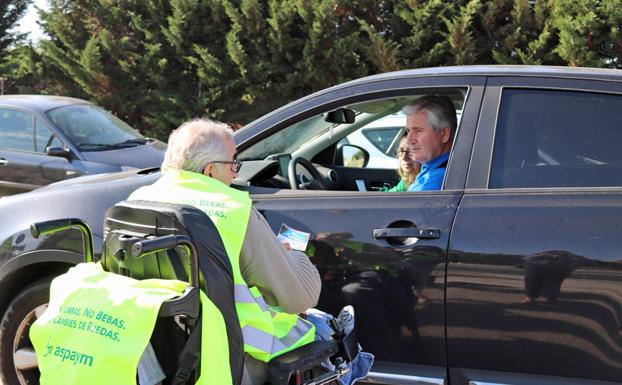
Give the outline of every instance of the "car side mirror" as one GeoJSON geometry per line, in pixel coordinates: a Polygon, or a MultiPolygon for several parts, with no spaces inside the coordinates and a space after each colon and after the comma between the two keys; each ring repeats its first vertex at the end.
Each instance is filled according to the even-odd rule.
{"type": "Polygon", "coordinates": [[[335,161],[335,165],[338,165],[346,167],[362,168],[366,167],[369,161],[370,156],[368,151],[361,147],[351,144],[341,144],[337,146],[335,161]]]}
{"type": "Polygon", "coordinates": [[[46,155],[51,156],[61,157],[65,158],[69,160],[71,159],[71,152],[67,149],[60,147],[47,147],[46,151],[46,155]]]}
{"type": "Polygon", "coordinates": [[[355,122],[355,114],[353,110],[345,108],[338,108],[338,109],[328,112],[324,115],[324,120],[329,123],[345,124],[350,124],[355,122]]]}

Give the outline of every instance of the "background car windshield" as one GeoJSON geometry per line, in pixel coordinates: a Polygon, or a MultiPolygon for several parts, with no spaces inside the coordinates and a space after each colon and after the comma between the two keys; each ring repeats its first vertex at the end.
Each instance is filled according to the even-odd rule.
{"type": "Polygon", "coordinates": [[[147,140],[131,127],[113,115],[103,109],[93,105],[71,105],[54,109],[46,112],[48,116],[70,139],[77,147],[84,151],[108,149],[127,143],[143,143],[147,140]]]}

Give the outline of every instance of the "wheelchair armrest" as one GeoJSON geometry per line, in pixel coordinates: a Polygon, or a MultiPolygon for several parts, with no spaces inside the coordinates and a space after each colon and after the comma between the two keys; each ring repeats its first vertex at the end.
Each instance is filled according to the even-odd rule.
{"type": "Polygon", "coordinates": [[[313,342],[274,358],[268,363],[270,372],[270,384],[287,384],[290,374],[295,371],[307,370],[318,366],[324,361],[337,353],[339,349],[336,343],[331,341],[313,341],[313,342]]]}

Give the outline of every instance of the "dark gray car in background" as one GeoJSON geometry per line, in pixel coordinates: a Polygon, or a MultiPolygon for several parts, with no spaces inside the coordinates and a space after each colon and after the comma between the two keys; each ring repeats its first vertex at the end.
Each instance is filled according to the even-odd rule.
{"type": "Polygon", "coordinates": [[[87,174],[99,174],[160,165],[166,147],[164,143],[143,137],[140,133],[107,111],[86,101],[68,97],[37,95],[0,95],[0,196],[27,191],[55,182],[87,174]]]}

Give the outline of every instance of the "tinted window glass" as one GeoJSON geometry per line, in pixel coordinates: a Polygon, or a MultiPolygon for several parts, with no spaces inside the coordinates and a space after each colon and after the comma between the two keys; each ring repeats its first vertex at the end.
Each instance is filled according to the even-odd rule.
{"type": "Polygon", "coordinates": [[[584,92],[508,89],[503,92],[497,125],[490,183],[490,188],[535,187],[579,187],[622,186],[622,152],[618,147],[622,140],[622,96],[584,92]]]}
{"type": "Polygon", "coordinates": [[[26,151],[34,151],[33,128],[33,116],[24,112],[8,109],[0,109],[0,148],[3,148],[26,151]]]}
{"type": "Polygon", "coordinates": [[[63,147],[63,145],[60,141],[46,125],[38,120],[36,120],[35,141],[35,151],[39,152],[44,153],[48,147],[63,147]]]}

